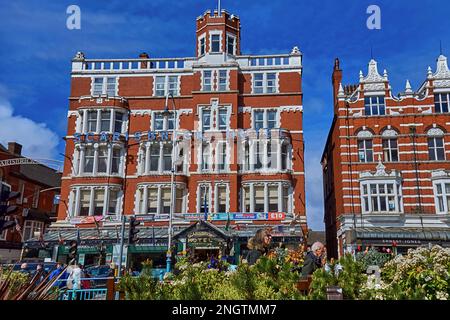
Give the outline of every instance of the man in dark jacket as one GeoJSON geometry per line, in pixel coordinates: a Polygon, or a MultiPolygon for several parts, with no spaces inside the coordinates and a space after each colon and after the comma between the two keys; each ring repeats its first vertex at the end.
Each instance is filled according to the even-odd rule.
{"type": "Polygon", "coordinates": [[[322,268],[322,256],[324,252],[324,246],[323,244],[319,242],[315,242],[311,247],[311,251],[307,253],[302,270],[302,277],[305,278],[309,275],[313,274],[316,269],[322,268]]]}

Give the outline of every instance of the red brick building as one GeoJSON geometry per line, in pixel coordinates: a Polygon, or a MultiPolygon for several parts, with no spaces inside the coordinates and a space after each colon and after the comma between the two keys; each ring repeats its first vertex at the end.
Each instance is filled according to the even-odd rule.
{"type": "Polygon", "coordinates": [[[446,56],[440,55],[435,72],[429,67],[425,80],[417,91],[413,91],[408,80],[404,92],[395,97],[390,85],[387,70],[379,74],[376,61],[370,60],[366,76],[361,70],[357,85],[343,86],[342,81],[342,71],[337,58],[335,63],[332,78],[334,94],[334,117],[322,158],[324,185],[326,236],[328,252],[332,256],[340,255],[347,249],[352,250],[371,245],[382,247],[395,247],[400,250],[430,243],[436,243],[448,246],[450,242],[450,118],[449,110],[450,76],[446,56]]]}
{"type": "MultiPolygon", "coordinates": [[[[50,223],[56,221],[56,214],[58,206],[54,200],[56,195],[60,193],[59,187],[61,180],[61,174],[53,169],[41,164],[26,164],[20,160],[29,160],[21,155],[22,147],[19,143],[9,142],[7,148],[0,144],[0,161],[5,162],[0,165],[0,183],[6,185],[12,191],[17,191],[21,193],[20,197],[11,201],[10,205],[15,205],[20,208],[15,214],[7,217],[7,219],[12,219],[17,218],[21,229],[11,228],[3,231],[0,235],[0,263],[9,263],[14,262],[20,259],[22,251],[23,243],[31,239],[40,237],[46,230],[50,223]],[[8,163],[8,161],[17,161],[17,163],[8,163]]],[[[38,252],[30,252],[24,253],[23,257],[32,256],[38,257],[38,252]]]]}
{"type": "MultiPolygon", "coordinates": [[[[62,184],[61,199],[68,206],[61,206],[54,229],[66,233],[63,237],[74,238],[73,226],[93,227],[85,217],[97,217],[102,230],[115,230],[122,215],[137,214],[153,215],[153,221],[147,221],[139,236],[150,242],[161,236],[161,249],[166,245],[171,198],[172,134],[176,134],[175,155],[177,164],[175,176],[175,234],[200,219],[207,213],[207,219],[223,231],[230,215],[232,229],[245,239],[254,234],[257,227],[272,226],[275,237],[282,241],[295,236],[298,243],[306,230],[305,195],[302,118],[302,55],[296,46],[289,54],[257,56],[241,54],[240,19],[222,9],[221,13],[208,11],[196,20],[195,56],[187,58],[152,58],[145,53],[134,59],[88,59],[80,52],[72,62],[71,87],[69,103],[66,157],[62,184]],[[173,95],[168,100],[169,115],[163,113],[167,94],[173,95]]],[[[106,236],[103,240],[111,244],[118,243],[114,233],[113,238],[106,236]]],[[[56,240],[54,236],[48,235],[48,241],[56,240]]],[[[90,231],[81,231],[81,238],[90,231]]]]}

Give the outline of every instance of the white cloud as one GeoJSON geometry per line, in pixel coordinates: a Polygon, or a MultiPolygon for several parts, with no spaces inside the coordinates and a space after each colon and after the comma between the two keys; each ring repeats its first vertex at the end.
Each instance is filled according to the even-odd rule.
{"type": "Polygon", "coordinates": [[[56,157],[59,140],[58,135],[51,130],[43,123],[38,123],[30,119],[18,115],[14,115],[14,110],[10,103],[5,99],[0,97],[0,142],[6,147],[8,142],[15,142],[20,143],[23,147],[22,154],[28,157],[38,159],[52,159],[56,157]]]}

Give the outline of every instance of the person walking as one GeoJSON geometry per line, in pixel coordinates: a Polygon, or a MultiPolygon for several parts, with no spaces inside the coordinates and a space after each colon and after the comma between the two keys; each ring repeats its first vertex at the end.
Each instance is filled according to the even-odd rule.
{"type": "Polygon", "coordinates": [[[272,237],[268,231],[264,229],[258,229],[254,237],[250,238],[247,245],[250,250],[247,255],[246,259],[249,265],[255,264],[260,257],[266,255],[268,252],[272,237]]]}
{"type": "Polygon", "coordinates": [[[305,260],[302,269],[302,276],[303,278],[307,278],[308,276],[313,274],[315,270],[316,270],[323,267],[324,260],[323,257],[325,250],[325,249],[324,245],[320,242],[315,242],[311,247],[311,251],[308,252],[305,258],[305,260]]]}

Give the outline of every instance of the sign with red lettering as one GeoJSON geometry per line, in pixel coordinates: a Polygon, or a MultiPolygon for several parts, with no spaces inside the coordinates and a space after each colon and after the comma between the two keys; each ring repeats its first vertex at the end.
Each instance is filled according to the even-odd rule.
{"type": "Polygon", "coordinates": [[[268,215],[268,219],[271,220],[284,220],[285,218],[285,213],[281,212],[269,212],[268,215]]]}

